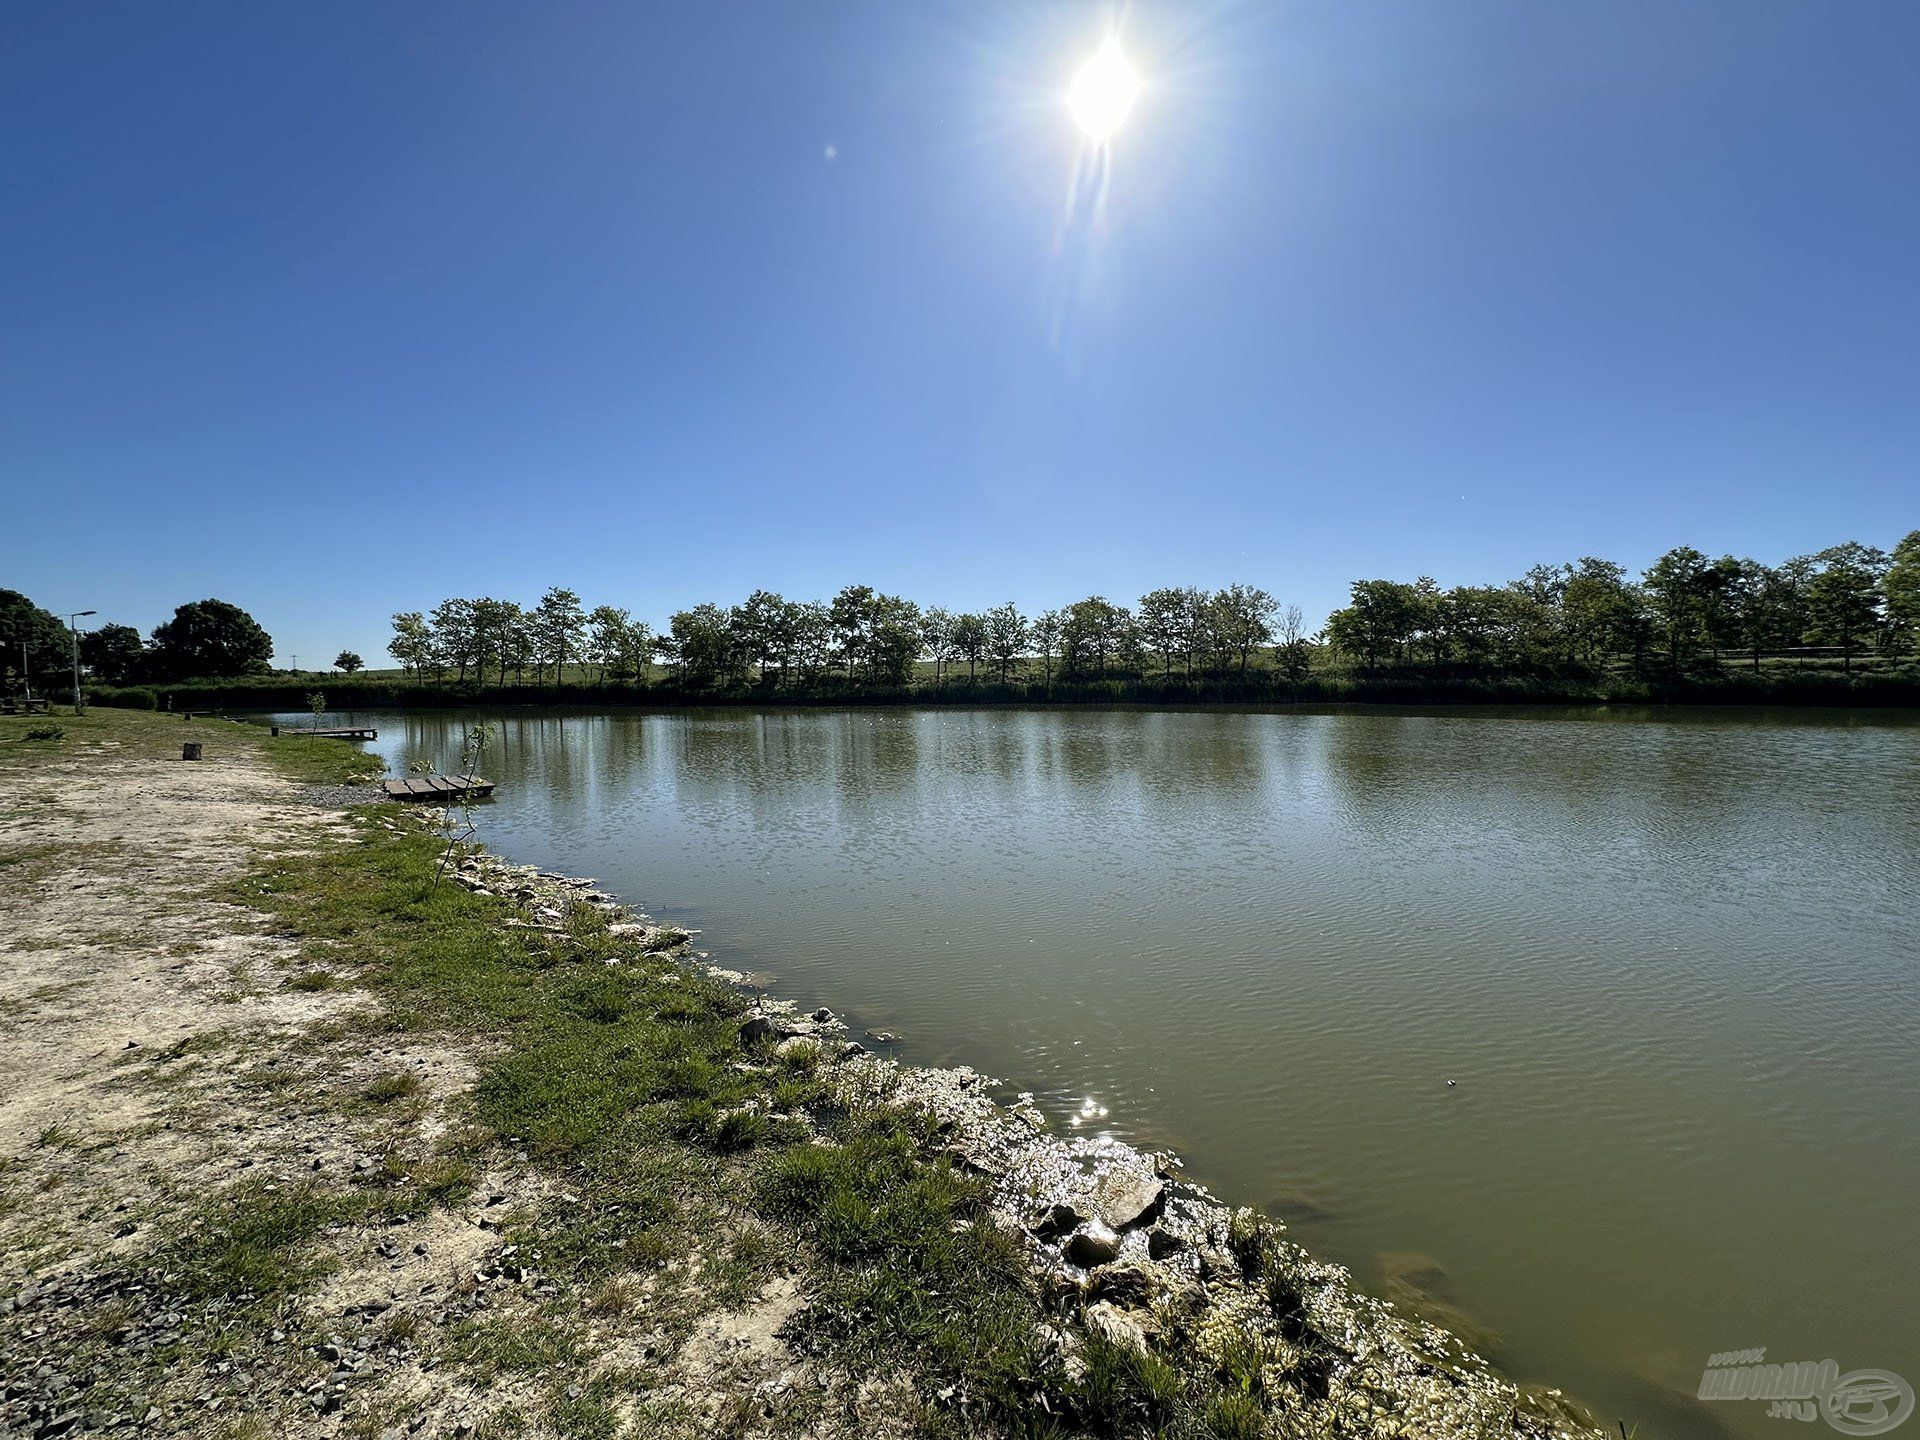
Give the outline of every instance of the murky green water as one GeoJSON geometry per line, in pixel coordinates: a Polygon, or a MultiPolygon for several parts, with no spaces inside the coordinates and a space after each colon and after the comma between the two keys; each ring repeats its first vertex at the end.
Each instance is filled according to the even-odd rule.
{"type": "MultiPolygon", "coordinates": [[[[1388,1291],[1412,1277],[1496,1336],[1495,1357],[1520,1378],[1554,1381],[1648,1436],[1777,1435],[1764,1403],[1693,1400],[1709,1352],[1765,1346],[1770,1360],[1826,1359],[1920,1377],[1920,1236],[1920,729],[1911,718],[1726,715],[1071,712],[508,713],[486,768],[503,786],[482,820],[487,843],[514,857],[593,876],[660,915],[694,925],[723,964],[772,972],[782,993],[903,1035],[907,1058],[968,1062],[1036,1091],[1061,1124],[1092,1101],[1094,1125],[1178,1152],[1225,1197],[1272,1206],[1305,1240],[1388,1291]]],[[[462,715],[377,715],[388,759],[454,758],[462,715]]]]}

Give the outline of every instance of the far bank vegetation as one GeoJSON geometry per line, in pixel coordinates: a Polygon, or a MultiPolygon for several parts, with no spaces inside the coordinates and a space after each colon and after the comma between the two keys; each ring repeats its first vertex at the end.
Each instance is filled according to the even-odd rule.
{"type": "MultiPolygon", "coordinates": [[[[588,608],[575,591],[556,586],[531,605],[491,597],[446,599],[430,610],[396,613],[388,649],[398,669],[364,672],[355,653],[338,656],[340,699],[359,705],[561,700],[603,703],[913,701],[918,702],[1438,700],[1747,700],[1920,704],[1920,530],[1886,551],[1852,541],[1774,564],[1679,546],[1636,575],[1600,557],[1535,567],[1507,583],[1441,586],[1431,578],[1355,580],[1347,604],[1311,628],[1299,608],[1252,584],[1152,589],[1128,605],[1098,595],[1028,615],[1012,603],[968,612],[850,585],[828,600],[796,600],[762,589],[735,604],[703,603],[672,613],[660,629],[611,604],[588,608]]],[[[245,661],[217,672],[228,705],[276,705],[299,677],[265,669],[265,632],[249,645],[200,649],[245,661]]],[[[179,618],[155,634],[156,671],[180,682],[179,618]]],[[[115,633],[113,669],[137,677],[142,664],[129,627],[106,627],[115,633]]]]}

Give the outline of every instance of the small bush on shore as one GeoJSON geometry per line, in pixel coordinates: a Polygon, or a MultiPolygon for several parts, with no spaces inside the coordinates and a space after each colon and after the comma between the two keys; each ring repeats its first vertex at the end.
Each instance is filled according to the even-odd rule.
{"type": "Polygon", "coordinates": [[[150,688],[134,686],[130,687],[97,686],[87,689],[87,698],[91,704],[115,708],[154,711],[159,709],[157,693],[150,688]]]}

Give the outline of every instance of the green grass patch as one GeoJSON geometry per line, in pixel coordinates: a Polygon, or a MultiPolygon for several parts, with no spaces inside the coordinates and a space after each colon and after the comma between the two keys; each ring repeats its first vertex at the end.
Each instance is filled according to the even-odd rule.
{"type": "Polygon", "coordinates": [[[177,1273],[180,1292],[191,1301],[247,1295],[269,1300],[297,1288],[328,1268],[326,1259],[313,1244],[325,1230],[357,1217],[359,1206],[353,1197],[329,1193],[313,1185],[278,1186],[263,1181],[241,1185],[226,1195],[196,1229],[175,1243],[165,1259],[177,1273]]]}
{"type": "Polygon", "coordinates": [[[382,1075],[370,1083],[363,1091],[364,1098],[376,1104],[388,1104],[400,1099],[418,1094],[424,1086],[418,1075],[411,1071],[401,1070],[382,1075]]]}

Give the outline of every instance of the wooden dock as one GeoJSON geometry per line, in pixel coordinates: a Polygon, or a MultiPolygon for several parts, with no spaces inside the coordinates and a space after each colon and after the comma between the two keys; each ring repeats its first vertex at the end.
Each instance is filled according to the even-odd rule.
{"type": "Polygon", "coordinates": [[[273,736],[336,738],[354,740],[377,740],[378,730],[372,727],[310,728],[273,726],[271,732],[273,736]]]}
{"type": "Polygon", "coordinates": [[[472,775],[456,776],[424,775],[383,781],[383,789],[388,798],[399,800],[453,800],[471,797],[479,798],[493,795],[496,783],[489,779],[472,775]]]}

